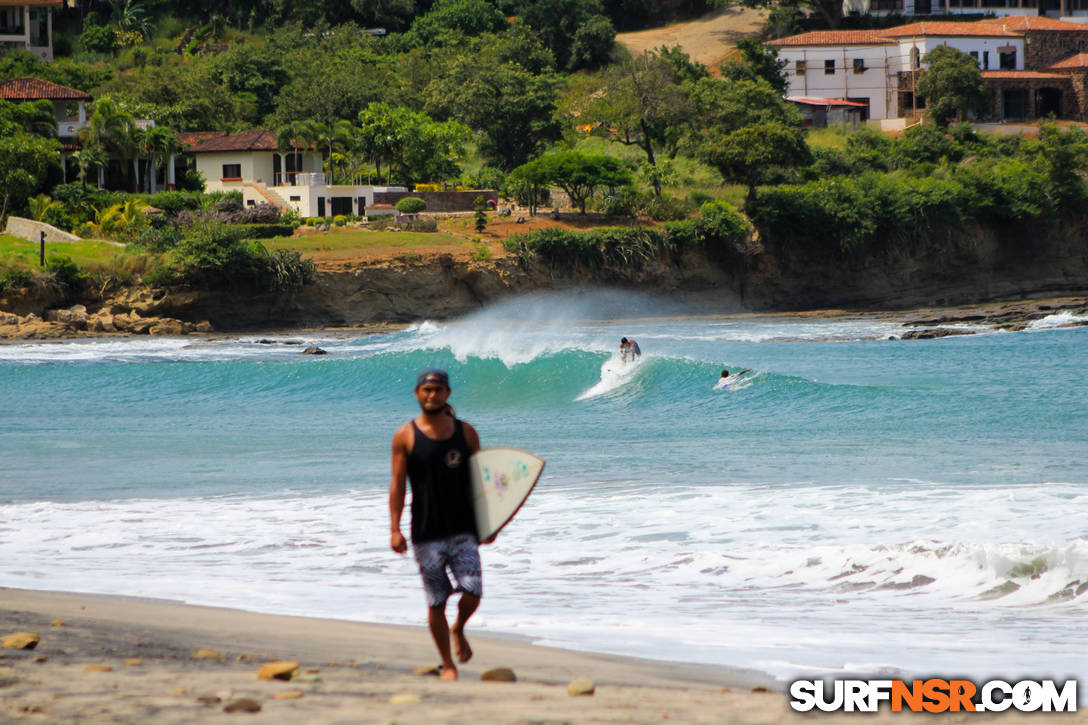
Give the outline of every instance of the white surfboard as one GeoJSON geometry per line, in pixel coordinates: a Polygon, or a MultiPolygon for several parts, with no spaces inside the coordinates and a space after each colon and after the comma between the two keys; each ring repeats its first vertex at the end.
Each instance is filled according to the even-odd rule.
{"type": "Polygon", "coordinates": [[[544,460],[526,451],[514,448],[496,447],[481,450],[468,459],[474,508],[479,540],[484,541],[496,535],[514,516],[528,497],[539,479],[545,465],[544,460]]]}

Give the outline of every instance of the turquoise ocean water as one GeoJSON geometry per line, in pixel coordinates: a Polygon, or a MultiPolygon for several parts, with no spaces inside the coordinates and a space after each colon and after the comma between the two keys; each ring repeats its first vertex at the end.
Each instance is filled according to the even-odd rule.
{"type": "Polygon", "coordinates": [[[1057,329],[1073,318],[1059,314],[1023,331],[920,341],[887,340],[899,327],[879,320],[653,317],[653,299],[591,294],[532,298],[498,305],[468,318],[375,335],[302,334],[274,338],[324,346],[329,356],[302,356],[298,346],[258,344],[257,338],[100,340],[0,345],[0,585],[164,597],[254,610],[419,625],[426,612],[413,562],[388,550],[386,496],[391,432],[417,412],[411,390],[417,369],[434,363],[450,369],[457,411],[479,429],[484,444],[526,447],[549,460],[545,476],[515,522],[485,554],[485,603],[475,621],[479,629],[524,635],[533,641],[621,654],[752,667],[783,678],[840,671],[1062,678],[1084,674],[1088,641],[1088,328],[1057,329]],[[637,339],[645,356],[625,369],[612,358],[623,335],[637,339]],[[725,392],[711,391],[721,368],[754,368],[744,382],[725,392]]]}

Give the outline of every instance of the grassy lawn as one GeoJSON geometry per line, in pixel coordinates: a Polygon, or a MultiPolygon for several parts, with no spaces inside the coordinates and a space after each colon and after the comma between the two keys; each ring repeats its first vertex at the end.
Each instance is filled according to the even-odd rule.
{"type": "Polygon", "coordinates": [[[814,149],[819,148],[829,148],[845,150],[847,139],[853,130],[844,125],[830,125],[823,128],[813,128],[808,130],[806,134],[806,139],[810,147],[814,149]]]}
{"type": "MultiPolygon", "coordinates": [[[[69,257],[81,267],[103,263],[123,251],[123,247],[102,241],[85,240],[78,242],[46,242],[46,256],[59,255],[69,257]]],[[[37,267],[39,263],[39,243],[8,235],[0,235],[0,266],[9,267],[37,267]]]]}
{"type": "Polygon", "coordinates": [[[443,232],[425,233],[421,232],[348,230],[334,232],[306,234],[301,236],[281,237],[264,240],[265,245],[270,249],[293,249],[302,252],[328,252],[358,250],[363,251],[411,249],[416,248],[429,248],[445,246],[461,247],[467,244],[465,239],[443,232]]]}

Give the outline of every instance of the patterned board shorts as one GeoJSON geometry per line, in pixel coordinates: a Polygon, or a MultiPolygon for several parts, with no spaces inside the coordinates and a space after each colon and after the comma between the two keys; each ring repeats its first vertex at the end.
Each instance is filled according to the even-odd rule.
{"type": "Polygon", "coordinates": [[[417,543],[413,543],[413,552],[421,573],[428,605],[430,608],[444,606],[448,598],[456,591],[466,592],[482,598],[482,573],[476,538],[473,534],[462,534],[444,539],[417,543]],[[457,583],[456,589],[452,586],[446,571],[448,566],[457,583]]]}

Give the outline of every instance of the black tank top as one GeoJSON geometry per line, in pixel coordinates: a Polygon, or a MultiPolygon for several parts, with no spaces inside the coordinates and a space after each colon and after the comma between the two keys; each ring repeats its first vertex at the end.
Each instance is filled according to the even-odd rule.
{"type": "Polygon", "coordinates": [[[407,462],[407,473],[412,492],[411,509],[411,536],[413,542],[433,541],[461,534],[476,534],[475,515],[472,507],[468,459],[470,454],[462,422],[456,419],[454,434],[448,439],[440,441],[433,440],[423,433],[412,420],[414,443],[407,462]]]}

